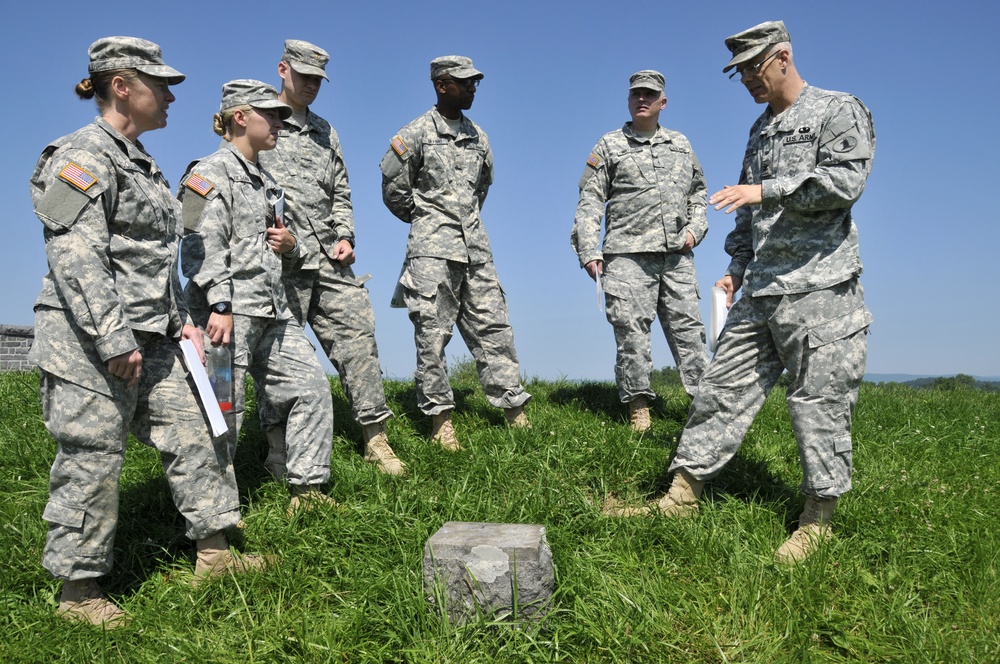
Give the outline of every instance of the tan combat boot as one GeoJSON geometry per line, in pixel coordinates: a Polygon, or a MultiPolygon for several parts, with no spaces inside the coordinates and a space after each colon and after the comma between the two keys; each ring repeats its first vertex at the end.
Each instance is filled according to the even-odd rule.
{"type": "Polygon", "coordinates": [[[301,510],[309,511],[318,506],[327,505],[325,506],[339,507],[335,500],[323,493],[319,484],[311,485],[291,485],[291,491],[292,495],[287,512],[289,518],[301,510]]]}
{"type": "Polygon", "coordinates": [[[641,395],[629,402],[630,420],[632,430],[638,432],[643,432],[648,431],[651,427],[651,419],[647,398],[641,395]]]}
{"type": "Polygon", "coordinates": [[[833,537],[829,524],[837,504],[838,498],[824,499],[807,496],[804,508],[799,520],[799,526],[775,553],[775,557],[778,562],[784,564],[793,564],[806,558],[814,552],[825,541],[833,537]]]}
{"type": "Polygon", "coordinates": [[[508,426],[514,428],[531,429],[531,424],[526,415],[524,405],[523,405],[503,410],[508,426]]]}
{"type": "Polygon", "coordinates": [[[362,425],[362,429],[365,442],[364,460],[371,463],[375,463],[381,472],[392,475],[403,475],[405,471],[405,465],[396,455],[390,447],[384,421],[372,424],[362,425]]]}
{"type": "Polygon", "coordinates": [[[64,581],[57,613],[59,617],[109,629],[114,629],[128,624],[129,619],[119,607],[105,597],[94,578],[71,581],[64,581]]]}
{"type": "Polygon", "coordinates": [[[197,555],[194,580],[191,585],[197,586],[209,579],[225,575],[226,573],[241,574],[262,569],[267,566],[267,561],[264,557],[256,555],[235,553],[231,551],[225,534],[221,531],[196,542],[197,548],[197,555]]]}
{"type": "Polygon", "coordinates": [[[431,439],[439,444],[445,449],[451,451],[459,451],[463,449],[457,437],[451,422],[451,410],[432,415],[432,424],[431,439]]]}
{"type": "Polygon", "coordinates": [[[617,501],[610,502],[603,507],[602,513],[607,516],[627,517],[640,516],[652,516],[658,513],[666,517],[679,518],[695,513],[699,509],[697,501],[703,490],[705,480],[695,480],[685,469],[679,469],[675,474],[668,492],[659,500],[642,507],[634,507],[626,506],[617,501]]]}
{"type": "Polygon", "coordinates": [[[281,481],[285,479],[287,472],[287,448],[285,439],[286,433],[286,428],[282,425],[278,425],[267,430],[266,433],[269,445],[268,454],[264,463],[265,467],[275,479],[281,481]]]}

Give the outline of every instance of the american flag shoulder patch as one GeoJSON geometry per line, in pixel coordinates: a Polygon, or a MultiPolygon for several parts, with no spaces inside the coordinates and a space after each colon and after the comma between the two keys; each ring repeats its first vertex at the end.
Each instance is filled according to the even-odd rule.
{"type": "Polygon", "coordinates": [[[399,135],[395,135],[392,139],[390,143],[391,146],[398,156],[402,157],[409,149],[399,135]]]}
{"type": "Polygon", "coordinates": [[[597,154],[591,153],[586,163],[591,167],[596,169],[600,163],[601,159],[597,154]]]}
{"type": "Polygon", "coordinates": [[[214,188],[214,184],[204,178],[196,173],[192,173],[185,182],[185,186],[197,193],[203,197],[207,196],[210,191],[214,188]]]}
{"type": "Polygon", "coordinates": [[[98,181],[95,176],[74,162],[70,162],[59,172],[59,177],[80,190],[85,192],[98,181]]]}

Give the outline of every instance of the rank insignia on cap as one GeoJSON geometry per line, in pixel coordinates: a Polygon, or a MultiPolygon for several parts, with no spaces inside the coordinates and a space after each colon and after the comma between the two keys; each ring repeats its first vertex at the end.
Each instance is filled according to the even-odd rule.
{"type": "Polygon", "coordinates": [[[395,135],[392,139],[390,143],[391,146],[398,156],[402,157],[408,150],[408,148],[403,141],[399,135],[395,135]]]}
{"type": "Polygon", "coordinates": [[[214,188],[214,185],[210,182],[206,180],[196,173],[192,173],[185,183],[186,186],[195,192],[204,197],[214,188]]]}
{"type": "Polygon", "coordinates": [[[75,163],[71,162],[62,169],[59,175],[60,178],[82,191],[86,191],[97,182],[97,178],[87,171],[75,163]]]}
{"type": "Polygon", "coordinates": [[[586,162],[588,166],[596,169],[602,159],[597,155],[592,152],[586,162]]]}

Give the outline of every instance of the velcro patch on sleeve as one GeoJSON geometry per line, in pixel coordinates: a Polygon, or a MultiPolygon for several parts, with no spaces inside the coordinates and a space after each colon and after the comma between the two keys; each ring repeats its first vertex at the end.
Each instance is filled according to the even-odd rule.
{"type": "Polygon", "coordinates": [[[196,173],[192,173],[184,183],[188,188],[202,196],[205,197],[211,192],[215,185],[196,173]]]}
{"type": "Polygon", "coordinates": [[[92,174],[74,162],[69,162],[59,173],[59,177],[81,191],[85,192],[98,182],[97,178],[92,174]]]}
{"type": "Polygon", "coordinates": [[[390,143],[391,146],[398,156],[402,157],[409,149],[399,135],[395,135],[392,139],[390,143]]]}
{"type": "Polygon", "coordinates": [[[595,169],[597,168],[602,158],[592,152],[587,160],[587,165],[595,169]]]}

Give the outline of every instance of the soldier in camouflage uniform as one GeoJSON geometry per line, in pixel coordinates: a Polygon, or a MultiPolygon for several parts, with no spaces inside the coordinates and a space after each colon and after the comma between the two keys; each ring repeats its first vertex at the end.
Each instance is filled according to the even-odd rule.
{"type": "Polygon", "coordinates": [[[35,211],[42,222],[49,268],[36,304],[36,338],[30,355],[41,370],[41,398],[46,426],[59,445],[51,471],[49,501],[42,516],[50,525],[42,563],[55,577],[64,580],[59,610],[61,616],[111,628],[125,623],[125,614],[102,594],[95,580],[111,571],[119,505],[119,481],[129,432],[159,451],[174,502],[186,520],[186,535],[198,544],[196,572],[199,578],[261,566],[258,558],[230,553],[223,529],[237,525],[240,513],[236,482],[223,439],[214,440],[181,358],[178,339],[190,339],[201,353],[203,333],[191,324],[176,270],[180,212],[161,171],[137,139],[141,133],[166,126],[167,108],[175,98],[168,87],[184,81],[184,75],[164,64],[158,45],[132,37],[100,38],[89,47],[90,75],[75,88],[81,99],[96,98],[101,118],[45,147],[30,181],[35,211]]]}
{"type": "MultiPolygon", "coordinates": [[[[214,345],[232,343],[234,398],[233,408],[234,432],[238,432],[244,412],[243,384],[248,371],[267,400],[275,420],[287,423],[287,478],[293,492],[291,510],[306,502],[333,503],[320,489],[329,478],[333,423],[332,400],[328,381],[305,334],[288,309],[282,279],[282,263],[302,258],[302,250],[294,235],[282,224],[283,196],[275,181],[258,163],[258,153],[274,148],[283,121],[292,109],[278,100],[275,88],[255,80],[241,79],[224,84],[220,113],[215,116],[215,130],[229,141],[216,152],[190,165],[181,182],[178,195],[182,202],[185,231],[182,247],[182,269],[188,280],[189,301],[201,303],[197,310],[214,345]]],[[[230,441],[230,454],[235,454],[236,435],[230,441]]]]}
{"type": "Polygon", "coordinates": [[[705,176],[686,136],[658,125],[659,114],[666,105],[663,74],[643,69],[630,77],[629,110],[632,117],[622,128],[604,135],[591,152],[579,184],[580,195],[571,241],[582,266],[594,280],[600,277],[606,300],[606,315],[614,329],[617,346],[616,378],[621,402],[629,404],[632,429],[645,432],[650,426],[648,401],[656,396],[649,386],[652,370],[650,327],[658,316],[686,391],[692,395],[707,365],[704,327],[701,320],[693,249],[707,234],[705,176]],[[602,249],[600,235],[602,217],[606,217],[606,231],[602,249]]]}
{"type": "MultiPolygon", "coordinates": [[[[293,109],[293,115],[284,120],[276,149],[260,153],[260,162],[275,178],[285,192],[286,222],[304,248],[305,258],[296,266],[285,266],[284,283],[290,309],[301,327],[308,322],[337,371],[354,416],[363,429],[366,460],[376,464],[384,473],[403,474],[404,466],[389,445],[384,421],[394,416],[386,402],[375,337],[375,319],[364,278],[356,277],[351,267],[355,260],[355,234],[349,183],[338,135],[327,121],[308,110],[320,89],[329,57],[325,51],[305,41],[287,39],[278,69],[282,82],[279,99],[293,109]]],[[[271,458],[281,460],[284,447],[284,422],[266,422],[271,410],[266,403],[259,402],[262,421],[270,436],[271,458]]],[[[284,469],[280,465],[273,469],[279,476],[284,469]]]]}
{"type": "Polygon", "coordinates": [[[716,285],[726,290],[731,305],[733,294],[743,285],[744,295],[731,309],[713,361],[702,379],[671,470],[676,471],[670,491],[657,505],[665,514],[680,515],[694,511],[705,480],[715,476],[735,454],[761,405],[785,369],[793,379],[786,396],[798,444],[806,502],[796,530],[775,554],[779,562],[792,563],[806,557],[831,535],[829,523],[839,497],[851,488],[852,459],[851,418],[865,368],[867,330],[872,321],[859,280],[862,269],[852,207],[862,193],[872,165],[875,137],[870,113],[861,101],[851,95],[812,87],[803,82],[794,65],[789,35],[782,22],[767,22],[725,40],[733,56],[723,72],[733,69],[756,102],[769,105],[752,126],[738,186],[728,186],[711,196],[708,203],[736,214],[736,225],[724,244],[732,259],[726,274],[716,285]]]}
{"type": "Polygon", "coordinates": [[[493,157],[487,135],[462,112],[471,108],[482,75],[465,56],[445,56],[432,60],[430,70],[437,97],[436,106],[398,131],[381,163],[383,199],[390,212],[410,226],[405,266],[399,281],[414,329],[417,352],[416,384],[420,409],[432,417],[432,438],[448,449],[461,449],[449,417],[455,405],[444,353],[455,323],[474,358],[485,395],[491,404],[504,410],[508,423],[519,428],[530,426],[523,409],[531,396],[523,389],[505,298],[499,282],[480,211],[493,179],[493,157]]]}

